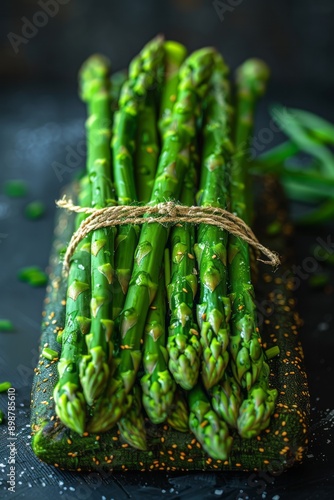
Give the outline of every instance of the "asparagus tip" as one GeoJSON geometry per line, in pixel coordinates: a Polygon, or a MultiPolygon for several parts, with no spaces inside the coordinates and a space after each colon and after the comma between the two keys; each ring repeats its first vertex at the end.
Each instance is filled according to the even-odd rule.
{"type": "Polygon", "coordinates": [[[83,63],[79,70],[79,93],[81,98],[84,102],[88,102],[98,89],[102,89],[105,84],[105,79],[107,78],[110,71],[110,62],[108,58],[100,54],[93,54],[87,59],[83,63]]]}
{"type": "Polygon", "coordinates": [[[263,61],[259,59],[253,58],[245,61],[236,71],[236,78],[239,83],[243,83],[250,87],[257,96],[261,96],[264,92],[266,83],[270,75],[270,71],[268,65],[263,61]]]}
{"type": "Polygon", "coordinates": [[[186,56],[187,52],[187,50],[184,45],[183,45],[178,42],[171,40],[167,40],[164,44],[165,51],[168,58],[172,60],[178,65],[182,63],[186,56]]]}

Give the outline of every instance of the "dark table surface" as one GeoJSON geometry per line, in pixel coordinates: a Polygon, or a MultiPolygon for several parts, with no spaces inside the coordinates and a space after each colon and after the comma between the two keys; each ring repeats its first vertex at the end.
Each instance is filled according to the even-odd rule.
{"type": "MultiPolygon", "coordinates": [[[[319,237],[333,240],[333,226],[313,229],[297,229],[295,237],[296,264],[303,273],[296,295],[300,313],[304,320],[301,336],[304,348],[311,396],[311,413],[310,446],[304,464],[275,477],[271,474],[227,473],[170,474],[164,473],[110,473],[104,477],[96,473],[86,474],[64,472],[42,463],[34,455],[30,446],[29,409],[31,382],[37,358],[42,307],[45,290],[41,288],[31,288],[17,279],[17,270],[25,266],[36,265],[46,268],[52,240],[55,209],[54,201],[74,173],[85,165],[82,147],[84,136],[84,109],[72,90],[48,87],[40,88],[32,85],[23,89],[10,87],[1,93],[0,142],[1,161],[0,182],[15,178],[24,179],[28,186],[28,195],[24,198],[9,198],[0,190],[0,271],[1,283],[0,318],[11,319],[16,329],[11,333],[0,333],[0,381],[10,380],[16,392],[17,451],[16,462],[16,493],[9,492],[7,482],[9,449],[7,445],[7,424],[0,426],[0,498],[34,498],[56,497],[84,499],[93,498],[110,500],[164,498],[168,499],[265,498],[274,500],[289,498],[299,499],[334,498],[334,437],[333,366],[334,332],[333,312],[334,300],[334,268],[324,268],[330,275],[330,284],[323,290],[310,289],[307,279],[323,265],[320,261],[309,271],[307,266],[308,258],[314,258],[312,248],[319,237]],[[27,220],[24,215],[24,205],[33,200],[42,200],[47,208],[46,216],[37,221],[27,220]],[[60,175],[59,164],[67,166],[67,170],[60,175]]],[[[265,110],[268,102],[283,102],[302,107],[304,102],[310,102],[308,108],[333,117],[333,106],[303,89],[290,89],[288,98],[280,89],[272,87],[267,101],[261,104],[257,129],[268,126],[269,118],[265,110]]],[[[7,393],[0,395],[0,409],[7,408],[7,393]]],[[[291,209],[294,215],[302,207],[294,205],[291,209]]],[[[278,134],[274,142],[281,140],[278,134]]]]}

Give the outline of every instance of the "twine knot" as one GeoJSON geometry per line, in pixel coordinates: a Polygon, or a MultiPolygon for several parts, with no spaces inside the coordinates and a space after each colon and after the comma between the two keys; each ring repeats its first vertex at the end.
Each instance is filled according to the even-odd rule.
{"type": "Polygon", "coordinates": [[[175,203],[171,201],[169,201],[164,203],[160,203],[157,205],[157,213],[160,215],[166,215],[174,219],[179,216],[175,203]]]}

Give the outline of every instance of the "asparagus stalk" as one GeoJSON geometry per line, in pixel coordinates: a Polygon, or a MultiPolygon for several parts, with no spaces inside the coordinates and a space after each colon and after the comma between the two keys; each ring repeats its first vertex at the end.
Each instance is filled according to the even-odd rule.
{"type": "MultiPolygon", "coordinates": [[[[131,169],[135,176],[138,195],[138,200],[146,203],[150,197],[156,168],[158,153],[156,122],[156,110],[154,104],[154,93],[147,88],[141,93],[140,100],[134,92],[132,99],[132,112],[129,113],[129,106],[122,108],[118,114],[119,123],[116,124],[116,129],[125,136],[116,135],[114,143],[114,160],[115,169],[120,167],[125,154],[129,153],[128,162],[132,163],[131,169]],[[123,119],[130,125],[132,121],[132,127],[119,127],[123,119]],[[132,168],[136,164],[136,168],[132,168]]],[[[121,311],[127,291],[133,263],[133,256],[139,233],[138,226],[121,226],[117,240],[116,265],[116,271],[120,289],[115,301],[114,315],[117,316],[121,311]]],[[[127,412],[121,418],[118,424],[121,435],[128,443],[139,449],[146,449],[146,435],[144,419],[141,410],[141,404],[140,391],[138,387],[133,387],[129,394],[132,400],[132,404],[127,412]]],[[[147,59],[146,64],[146,71],[150,71],[157,81],[159,67],[161,63],[162,49],[161,41],[152,40],[137,58],[147,59]]],[[[125,92],[134,87],[135,80],[141,78],[141,71],[134,76],[130,68],[129,85],[125,92]]],[[[124,185],[123,195],[131,197],[131,190],[128,190],[128,186],[124,185]]]]}
{"type": "MultiPolygon", "coordinates": [[[[172,317],[170,321],[169,334],[167,347],[170,356],[169,367],[176,381],[184,388],[191,387],[196,383],[199,367],[197,351],[201,348],[196,338],[197,328],[192,319],[193,298],[196,293],[197,281],[193,272],[193,261],[194,227],[188,223],[187,225],[173,228],[171,237],[173,253],[172,283],[168,283],[168,293],[172,317]],[[185,364],[184,378],[181,370],[185,364]],[[187,322],[187,311],[191,313],[187,322]],[[187,291],[191,292],[188,298],[187,291]]],[[[172,112],[176,97],[179,80],[178,71],[186,55],[185,47],[175,42],[165,42],[166,57],[165,62],[165,70],[166,78],[162,93],[159,127],[162,135],[171,122],[172,112]]],[[[186,175],[185,184],[182,191],[181,202],[186,205],[192,205],[194,200],[195,156],[192,151],[191,167],[186,175]]],[[[192,145],[192,150],[196,149],[192,145]]]]}
{"type": "Polygon", "coordinates": [[[264,429],[268,427],[270,420],[270,418],[274,411],[276,399],[278,394],[276,389],[269,389],[269,376],[270,372],[268,364],[264,362],[258,380],[251,388],[248,392],[248,397],[243,402],[240,408],[239,417],[237,421],[237,426],[240,437],[249,439],[255,437],[264,429]]]}
{"type": "Polygon", "coordinates": [[[143,404],[147,414],[151,421],[156,424],[164,422],[166,419],[173,401],[176,385],[168,369],[168,356],[166,348],[166,324],[165,284],[161,275],[156,295],[148,312],[144,338],[143,359],[143,364],[145,373],[141,380],[141,384],[143,392],[143,404]]]}
{"type": "MultiPolygon", "coordinates": [[[[181,189],[183,179],[189,165],[190,143],[195,134],[195,120],[194,109],[207,92],[208,82],[215,60],[215,50],[208,48],[193,53],[184,63],[180,71],[180,81],[177,100],[173,109],[173,118],[170,125],[164,135],[164,141],[150,203],[152,205],[172,199],[178,199],[181,189]]],[[[121,361],[116,376],[122,379],[124,392],[128,393],[133,385],[139,366],[141,358],[141,341],[148,309],[156,293],[159,274],[168,235],[168,228],[158,224],[144,224],[141,230],[139,243],[136,250],[134,266],[127,295],[122,313],[120,326],[122,341],[121,361]]]]}
{"type": "Polygon", "coordinates": [[[239,412],[242,401],[242,395],[240,387],[231,373],[230,374],[228,368],[224,373],[223,377],[217,385],[212,388],[212,406],[217,415],[223,419],[230,427],[237,428],[237,421],[239,416],[239,412]]]}
{"type": "MultiPolygon", "coordinates": [[[[79,378],[79,363],[80,357],[85,351],[85,334],[89,332],[90,322],[90,246],[91,238],[88,234],[78,245],[71,261],[68,278],[69,286],[67,292],[65,325],[62,335],[62,345],[61,354],[58,364],[59,379],[54,389],[54,395],[56,413],[64,424],[81,435],[84,431],[86,416],[86,404],[79,378]]],[[[89,206],[91,201],[91,191],[88,177],[84,177],[80,183],[79,202],[80,206],[89,206]]],[[[85,214],[77,214],[76,229],[85,218],[85,214]]]]}
{"type": "Polygon", "coordinates": [[[136,183],[138,194],[138,200],[145,204],[150,200],[153,185],[155,176],[159,152],[158,138],[156,121],[157,113],[152,93],[149,93],[146,103],[139,116],[139,119],[136,144],[137,144],[135,163],[136,163],[136,183]]]}
{"type": "MultiPolygon", "coordinates": [[[[114,127],[116,131],[112,141],[114,177],[117,188],[118,201],[120,205],[133,203],[137,201],[137,195],[135,185],[135,171],[134,167],[136,138],[138,126],[143,127],[140,112],[144,110],[150,114],[150,123],[145,125],[150,131],[152,141],[156,143],[155,123],[155,112],[152,107],[144,106],[150,88],[158,81],[159,70],[162,66],[164,51],[163,41],[162,37],[156,37],[146,45],[138,55],[130,63],[128,80],[123,84],[119,104],[119,110],[115,114],[115,123],[114,127]]],[[[117,317],[122,309],[127,291],[133,265],[133,258],[138,236],[138,227],[131,225],[126,225],[119,228],[117,240],[117,246],[115,266],[118,286],[115,290],[113,309],[113,317],[117,317]]],[[[150,160],[150,168],[155,171],[157,156],[157,147],[150,144],[145,147],[154,149],[155,153],[150,160]]],[[[136,160],[143,157],[143,152],[139,149],[136,160]]],[[[146,157],[149,153],[146,148],[146,157]]]]}
{"type": "MultiPolygon", "coordinates": [[[[232,332],[230,344],[231,362],[233,374],[237,381],[248,389],[253,385],[258,378],[264,361],[264,353],[259,341],[259,332],[256,319],[256,308],[254,300],[254,291],[251,278],[249,247],[242,239],[230,236],[228,247],[228,257],[230,292],[232,304],[232,332]]],[[[249,143],[253,127],[254,110],[257,98],[263,94],[268,76],[268,68],[264,63],[258,60],[247,60],[239,69],[237,73],[237,110],[235,136],[236,154],[232,165],[230,191],[232,212],[249,224],[250,219],[246,196],[246,160],[245,145],[249,143]]]]}
{"type": "MultiPolygon", "coordinates": [[[[136,249],[134,267],[123,311],[121,315],[120,332],[121,336],[120,355],[120,363],[108,386],[105,396],[97,401],[86,430],[93,432],[109,430],[119,419],[122,415],[127,396],[134,383],[141,359],[141,342],[148,309],[156,293],[159,272],[168,235],[168,229],[158,224],[148,224],[143,226],[139,243],[136,249]]],[[[179,197],[183,178],[188,167],[191,141],[195,134],[195,118],[193,111],[202,98],[206,95],[210,75],[215,62],[215,50],[210,48],[198,51],[191,55],[184,63],[180,71],[180,83],[178,87],[177,101],[173,109],[173,118],[170,125],[164,135],[163,148],[154,185],[150,203],[153,204],[179,197]]]]}
{"type": "MultiPolygon", "coordinates": [[[[171,281],[168,287],[168,292],[171,314],[167,347],[169,355],[169,368],[175,380],[183,389],[190,390],[197,382],[200,365],[201,346],[198,329],[193,317],[194,301],[197,290],[197,277],[194,271],[195,258],[193,254],[195,235],[194,225],[190,224],[176,225],[172,230],[171,235],[172,261],[172,274],[171,281]]],[[[192,152],[191,165],[185,179],[181,199],[181,203],[189,206],[193,205],[194,199],[195,180],[196,172],[195,168],[196,160],[194,152],[192,152]]]]}
{"type": "Polygon", "coordinates": [[[119,109],[119,101],[121,90],[123,86],[127,79],[127,71],[123,70],[112,74],[110,78],[110,89],[111,107],[113,113],[119,109]]]}
{"type": "MultiPolygon", "coordinates": [[[[171,116],[173,107],[175,102],[179,79],[178,75],[179,69],[186,56],[186,49],[180,43],[169,41],[164,43],[165,55],[165,80],[162,88],[162,92],[159,127],[163,137],[163,129],[167,127],[171,116]]],[[[140,201],[147,203],[151,196],[152,187],[151,178],[155,173],[155,166],[151,169],[157,138],[155,128],[155,123],[151,124],[150,119],[153,120],[152,105],[149,105],[150,111],[141,117],[146,124],[142,127],[146,132],[141,141],[144,145],[138,152],[138,190],[140,193],[140,201]],[[146,168],[140,168],[142,163],[146,168]]],[[[160,354],[159,359],[161,363],[161,372],[165,372],[174,396],[172,403],[168,397],[168,403],[161,412],[161,401],[167,402],[165,397],[158,400],[158,405],[159,412],[155,411],[151,419],[156,422],[165,420],[167,412],[169,411],[167,421],[171,426],[182,432],[186,432],[188,428],[188,413],[185,401],[180,392],[170,380],[167,365],[167,358],[164,341],[162,344],[164,357],[160,354]],[[160,414],[157,419],[157,413],[160,414]]],[[[147,405],[147,412],[149,416],[153,413],[149,408],[153,408],[154,399],[148,393],[145,398],[147,405]]],[[[142,383],[147,384],[147,375],[142,378],[142,383]]],[[[148,340],[147,347],[152,343],[152,340],[148,340]]],[[[155,315],[149,312],[149,318],[155,315]]],[[[145,364],[145,347],[144,349],[144,366],[145,364]]],[[[147,327],[151,324],[148,318],[147,327]]],[[[162,325],[166,323],[161,319],[162,325]]],[[[146,335],[151,332],[146,330],[146,335]]],[[[158,301],[156,296],[154,302],[158,301]]],[[[152,390],[153,385],[149,386],[152,390]]],[[[161,385],[157,387],[160,389],[161,385]]]]}
{"type": "Polygon", "coordinates": [[[137,197],[135,186],[133,162],[133,154],[135,146],[135,141],[138,122],[138,112],[143,109],[148,90],[157,82],[158,78],[159,70],[162,66],[164,53],[162,37],[156,37],[145,46],[142,50],[131,62],[129,68],[129,77],[122,87],[119,103],[119,110],[116,114],[115,120],[116,124],[115,128],[117,132],[114,137],[113,142],[114,175],[118,193],[118,200],[120,204],[127,204],[138,198],[137,197]]]}
{"type": "MultiPolygon", "coordinates": [[[[157,79],[158,70],[162,60],[163,52],[162,38],[158,37],[147,44],[137,57],[131,62],[129,70],[129,78],[123,85],[119,102],[119,111],[115,113],[115,123],[114,127],[117,132],[112,141],[114,176],[117,187],[118,202],[124,204],[136,201],[134,177],[134,147],[138,123],[138,113],[144,107],[145,97],[157,79]]],[[[126,433],[123,437],[127,440],[126,430],[128,425],[131,427],[132,412],[137,410],[138,404],[131,408],[131,401],[136,402],[136,397],[133,393],[128,396],[124,393],[116,393],[122,386],[120,380],[115,380],[113,371],[109,377],[108,387],[105,393],[99,398],[91,412],[88,428],[91,432],[106,431],[118,422],[119,418],[123,415],[121,428],[126,433]],[[129,417],[129,424],[125,422],[129,417]]],[[[112,318],[116,320],[122,308],[127,291],[133,263],[133,257],[138,235],[138,228],[131,225],[120,226],[116,241],[115,267],[118,285],[114,287],[112,318]]],[[[144,429],[141,425],[141,439],[137,442],[143,442],[144,429]]]]}
{"type": "Polygon", "coordinates": [[[132,390],[131,406],[124,416],[122,416],[118,422],[118,427],[124,440],[133,447],[142,450],[147,450],[145,423],[142,412],[141,393],[139,386],[135,386],[132,390]]]}
{"type": "Polygon", "coordinates": [[[159,128],[162,139],[165,131],[169,126],[171,121],[173,108],[176,101],[179,82],[179,70],[187,55],[187,51],[185,47],[179,43],[174,41],[168,41],[164,43],[165,55],[165,77],[164,84],[162,88],[160,109],[159,128]]]}
{"type": "MultiPolygon", "coordinates": [[[[136,166],[136,182],[139,202],[148,203],[151,197],[155,176],[159,151],[158,137],[156,124],[157,114],[155,99],[156,95],[152,92],[149,92],[144,106],[140,113],[137,133],[136,166]]],[[[159,129],[161,132],[161,138],[163,141],[163,128],[167,126],[170,120],[173,106],[175,102],[179,80],[178,74],[180,67],[186,56],[186,50],[184,46],[174,41],[164,42],[164,68],[165,76],[161,90],[161,101],[160,106],[159,129]]]]}
{"type": "MultiPolygon", "coordinates": [[[[88,235],[78,246],[73,257],[69,273],[68,282],[73,284],[69,291],[66,305],[66,317],[65,328],[62,334],[62,353],[59,366],[60,378],[54,392],[57,414],[66,426],[80,433],[84,431],[86,412],[86,402],[83,395],[79,377],[79,356],[86,351],[85,346],[84,335],[88,333],[90,328],[90,310],[89,306],[90,296],[90,257],[91,235],[88,235]],[[66,361],[66,356],[72,357],[78,351],[77,364],[71,364],[71,359],[66,361]],[[71,395],[71,401],[66,400],[67,395],[71,395]],[[86,283],[88,289],[84,290],[86,283]],[[80,283],[82,289],[80,293],[80,283]]],[[[88,177],[84,177],[80,183],[79,198],[79,205],[85,207],[91,205],[91,189],[88,177]]],[[[124,79],[124,73],[119,72],[111,77],[111,100],[115,107],[118,100],[120,86],[124,79]]],[[[88,98],[97,86],[95,80],[99,76],[95,74],[90,76],[83,81],[81,90],[83,98],[89,104],[88,98]]],[[[79,213],[76,220],[76,230],[87,215],[79,213]]],[[[87,65],[85,70],[91,74],[91,70],[87,65]]],[[[91,154],[92,147],[88,147],[88,154],[91,154]]]]}
{"type": "MultiPolygon", "coordinates": [[[[152,310],[147,321],[147,330],[144,345],[144,352],[148,351],[146,365],[144,353],[144,367],[147,373],[141,380],[144,390],[143,399],[147,414],[153,422],[158,423],[165,420],[167,411],[170,405],[170,400],[174,392],[173,383],[167,369],[164,337],[165,322],[162,313],[164,306],[161,310],[157,303],[158,311],[152,310]],[[157,363],[152,372],[148,371],[152,368],[152,359],[155,354],[157,363]],[[156,314],[158,323],[153,320],[156,314]],[[155,334],[162,335],[157,339],[155,334]]],[[[135,172],[138,200],[144,204],[150,200],[156,169],[159,149],[156,124],[156,111],[153,92],[149,92],[144,106],[139,115],[135,156],[135,172]]],[[[121,434],[128,443],[135,437],[137,441],[134,446],[144,449],[146,438],[143,417],[141,413],[141,401],[138,401],[139,389],[135,385],[130,394],[135,390],[134,399],[135,403],[127,414],[121,418],[118,424],[121,434]],[[134,424],[139,428],[139,439],[137,438],[138,432],[133,430],[134,424]],[[136,422],[136,415],[139,420],[136,422]]],[[[120,242],[124,246],[126,239],[120,242]]]]}
{"type": "Polygon", "coordinates": [[[167,418],[167,422],[171,427],[180,432],[187,432],[189,429],[189,409],[185,398],[181,390],[177,388],[174,394],[174,397],[170,412],[167,418]]]}
{"type": "MultiPolygon", "coordinates": [[[[204,385],[207,389],[211,388],[221,379],[228,364],[229,356],[227,349],[229,341],[229,334],[230,302],[227,292],[227,268],[226,259],[227,233],[214,226],[204,224],[200,224],[198,232],[198,241],[195,247],[195,251],[199,267],[200,293],[199,302],[197,306],[197,319],[201,329],[200,338],[203,350],[201,375],[204,385]]],[[[232,148],[229,137],[230,108],[228,103],[229,97],[229,84],[227,78],[228,71],[222,58],[217,55],[215,68],[211,82],[210,92],[206,101],[206,110],[204,118],[203,147],[201,171],[200,190],[198,194],[198,202],[200,206],[215,206],[226,209],[228,201],[227,182],[228,164],[232,148]]]]}
{"type": "Polygon", "coordinates": [[[226,460],[229,455],[233,440],[233,438],[229,435],[229,431],[226,423],[218,417],[216,413],[214,412],[206,395],[199,382],[188,394],[188,398],[190,410],[189,423],[190,430],[194,433],[195,436],[209,456],[215,459],[226,460]]]}
{"type": "MultiPolygon", "coordinates": [[[[109,372],[109,364],[114,347],[110,341],[113,323],[110,319],[111,301],[111,288],[113,280],[113,259],[115,230],[110,228],[96,229],[92,234],[91,249],[91,283],[92,295],[90,304],[91,314],[91,332],[86,338],[89,353],[82,357],[80,365],[80,378],[86,400],[89,405],[102,393],[107,384],[109,372]]],[[[80,76],[82,99],[88,104],[89,116],[87,123],[88,145],[89,151],[87,169],[91,183],[92,195],[92,207],[97,208],[102,208],[110,204],[112,196],[110,165],[111,110],[109,87],[109,62],[100,56],[94,55],[85,62],[80,71],[80,76]]]]}

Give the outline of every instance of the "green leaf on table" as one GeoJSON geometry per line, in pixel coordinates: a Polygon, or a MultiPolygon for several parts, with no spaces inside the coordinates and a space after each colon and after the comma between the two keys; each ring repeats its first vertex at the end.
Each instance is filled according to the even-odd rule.
{"type": "Polygon", "coordinates": [[[329,221],[334,220],[334,198],[330,198],[323,203],[313,211],[309,214],[298,219],[298,223],[302,225],[315,225],[329,221]]]}
{"type": "Polygon", "coordinates": [[[311,202],[320,202],[325,200],[329,197],[332,197],[334,193],[334,179],[328,179],[314,170],[310,171],[292,170],[285,168],[281,172],[280,177],[283,184],[289,197],[302,201],[311,202]]]}
{"type": "Polygon", "coordinates": [[[284,162],[300,152],[300,150],[298,146],[290,140],[289,140],[274,147],[258,156],[255,161],[259,168],[265,169],[268,171],[272,171],[273,167],[279,168],[284,166],[284,162]]]}
{"type": "Polygon", "coordinates": [[[325,273],[318,273],[311,276],[308,281],[309,286],[314,289],[324,288],[328,283],[329,285],[329,275],[325,273]]]}
{"type": "Polygon", "coordinates": [[[271,109],[271,115],[280,128],[300,150],[311,155],[319,161],[322,168],[323,173],[329,177],[334,178],[334,157],[329,149],[317,140],[305,129],[294,115],[293,111],[281,106],[276,106],[271,109]]]}
{"type": "Polygon", "coordinates": [[[303,127],[305,127],[311,134],[315,138],[322,143],[327,144],[334,144],[334,125],[322,118],[308,111],[292,108],[290,110],[303,127]]]}

